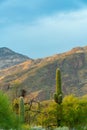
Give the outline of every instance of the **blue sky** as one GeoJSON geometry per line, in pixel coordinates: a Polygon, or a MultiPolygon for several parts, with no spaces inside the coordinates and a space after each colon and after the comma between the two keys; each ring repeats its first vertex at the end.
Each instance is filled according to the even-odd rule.
{"type": "Polygon", "coordinates": [[[87,0],[0,0],[0,47],[7,47],[15,51],[26,55],[32,58],[41,58],[49,56],[60,53],[65,52],[73,48],[73,47],[82,46],[86,46],[87,44],[87,0]]]}

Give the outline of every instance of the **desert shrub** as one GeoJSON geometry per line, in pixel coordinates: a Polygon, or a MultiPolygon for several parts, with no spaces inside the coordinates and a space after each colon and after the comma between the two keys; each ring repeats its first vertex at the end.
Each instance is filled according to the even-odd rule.
{"type": "Polygon", "coordinates": [[[4,93],[0,91],[0,129],[7,129],[5,130],[12,128],[16,128],[17,129],[19,124],[18,121],[18,120],[17,116],[13,113],[12,106],[6,94],[2,94],[4,93]]]}

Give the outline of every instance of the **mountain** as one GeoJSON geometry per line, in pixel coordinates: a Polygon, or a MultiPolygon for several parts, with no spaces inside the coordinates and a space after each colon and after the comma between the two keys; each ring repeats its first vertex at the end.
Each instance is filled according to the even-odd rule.
{"type": "Polygon", "coordinates": [[[53,94],[55,90],[55,73],[57,68],[60,68],[61,72],[62,80],[62,85],[63,95],[69,94],[73,94],[72,93],[78,96],[83,96],[81,95],[87,94],[87,46],[85,47],[77,47],[67,52],[61,54],[57,54],[52,56],[41,59],[33,60],[28,60],[26,61],[11,67],[1,70],[0,71],[0,87],[6,92],[11,94],[13,90],[14,86],[14,83],[17,83],[16,87],[17,91],[16,91],[18,96],[19,95],[21,90],[23,89],[27,91],[26,95],[28,95],[25,97],[31,97],[31,96],[39,99],[40,100],[45,100],[51,98],[53,98],[53,94]]]}
{"type": "Polygon", "coordinates": [[[27,60],[29,60],[29,58],[28,57],[21,54],[19,54],[13,51],[8,48],[4,47],[0,48],[0,69],[4,69],[5,68],[10,67],[23,62],[27,60]]]}

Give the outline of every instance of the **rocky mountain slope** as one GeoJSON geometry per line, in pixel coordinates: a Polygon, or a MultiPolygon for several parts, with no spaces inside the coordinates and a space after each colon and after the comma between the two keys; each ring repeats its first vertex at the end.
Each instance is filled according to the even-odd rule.
{"type": "Polygon", "coordinates": [[[45,59],[29,60],[28,60],[22,63],[6,69],[1,70],[0,73],[0,85],[1,89],[2,89],[8,93],[12,93],[14,86],[17,93],[17,95],[19,95],[21,90],[23,89],[27,91],[26,96],[27,94],[27,97],[31,96],[39,99],[40,100],[44,100],[48,99],[53,98],[53,94],[55,89],[55,76],[56,68],[60,68],[62,77],[62,84],[63,94],[69,94],[73,93],[79,96],[86,94],[87,94],[87,46],[85,47],[78,47],[71,50],[71,51],[60,54],[57,54],[53,56],[44,58],[45,59]]]}
{"type": "Polygon", "coordinates": [[[0,69],[4,69],[5,68],[10,67],[23,62],[27,60],[29,60],[29,58],[28,57],[21,54],[17,53],[13,51],[8,48],[4,47],[0,48],[0,69]]]}

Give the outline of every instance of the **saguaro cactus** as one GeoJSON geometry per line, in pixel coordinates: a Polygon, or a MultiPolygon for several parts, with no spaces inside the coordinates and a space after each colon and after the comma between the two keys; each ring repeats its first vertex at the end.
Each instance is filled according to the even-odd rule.
{"type": "Polygon", "coordinates": [[[57,69],[56,72],[56,93],[54,95],[54,99],[56,103],[61,104],[62,102],[62,96],[61,83],[61,73],[59,69],[57,69]]]}
{"type": "Polygon", "coordinates": [[[19,111],[20,119],[20,123],[24,123],[24,112],[25,114],[24,106],[24,102],[23,97],[20,97],[19,102],[19,111]]]}
{"type": "Polygon", "coordinates": [[[61,106],[62,100],[62,96],[61,83],[61,74],[60,69],[57,69],[56,72],[56,93],[54,95],[54,100],[57,104],[57,126],[60,126],[61,122],[61,114],[62,114],[61,110],[62,110],[61,106]]]}

